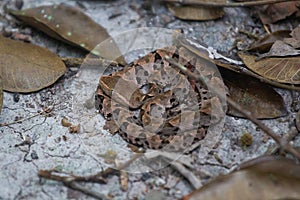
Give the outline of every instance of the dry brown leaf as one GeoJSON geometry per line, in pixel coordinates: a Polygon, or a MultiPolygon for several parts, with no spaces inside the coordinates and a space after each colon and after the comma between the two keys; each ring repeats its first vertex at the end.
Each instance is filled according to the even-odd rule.
{"type": "Polygon", "coordinates": [[[256,61],[257,57],[255,56],[243,53],[240,52],[238,55],[243,61],[247,67],[256,73],[263,77],[279,82],[283,83],[296,84],[300,84],[300,58],[299,56],[279,58],[267,58],[260,60],[256,61]]]}
{"type": "MultiPolygon", "coordinates": [[[[178,18],[186,20],[212,20],[217,19],[223,16],[224,14],[224,12],[222,8],[213,8],[198,6],[187,6],[172,4],[168,4],[168,8],[171,13],[178,18]]],[[[227,1],[221,0],[216,0],[212,2],[220,3],[224,3],[227,1]]]]}
{"type": "Polygon", "coordinates": [[[295,48],[300,48],[300,27],[296,27],[291,33],[292,38],[284,38],[283,41],[288,44],[295,48]]]}
{"type": "Polygon", "coordinates": [[[300,1],[296,1],[292,2],[286,2],[271,4],[267,6],[265,10],[260,11],[259,15],[261,20],[263,24],[270,24],[286,18],[286,17],[290,16],[295,13],[299,10],[300,1]]]}
{"type": "Polygon", "coordinates": [[[267,199],[300,199],[300,165],[295,163],[294,161],[286,158],[271,156],[267,156],[254,159],[245,163],[240,166],[240,170],[229,174],[220,176],[215,179],[201,188],[182,198],[185,200],[205,200],[226,199],[235,200],[246,199],[250,200],[267,199]]]}
{"type": "MultiPolygon", "coordinates": [[[[271,87],[266,84],[261,82],[257,79],[230,71],[229,70],[221,69],[220,71],[225,83],[228,88],[230,97],[241,105],[251,111],[255,117],[260,118],[273,118],[280,117],[286,114],[286,110],[284,102],[281,96],[271,87]]],[[[239,117],[245,117],[229,106],[227,112],[227,114],[239,117]]]]}
{"type": "Polygon", "coordinates": [[[0,36],[0,64],[3,80],[3,90],[14,92],[31,92],[39,90],[52,84],[61,76],[65,73],[66,69],[64,64],[58,56],[46,49],[38,46],[26,43],[20,42],[5,38],[0,36]]]}
{"type": "Polygon", "coordinates": [[[262,38],[257,41],[251,45],[251,47],[247,50],[250,51],[257,51],[260,53],[265,53],[269,51],[271,47],[277,39],[278,40],[282,40],[285,38],[291,37],[290,36],[291,31],[289,30],[279,30],[281,31],[276,31],[270,34],[269,34],[262,38]]]}
{"type": "MultiPolygon", "coordinates": [[[[96,46],[110,37],[106,30],[78,9],[64,4],[59,4],[61,5],[42,6],[20,11],[12,11],[11,14],[12,14],[29,25],[34,27],[57,39],[79,47],[91,52],[102,57],[110,60],[114,60],[115,56],[121,54],[117,46],[114,41],[108,42],[109,48],[98,48],[95,50],[96,46]]],[[[122,56],[116,60],[123,64],[127,64],[122,56]]]]}
{"type": "Polygon", "coordinates": [[[270,57],[280,57],[295,56],[300,54],[300,50],[297,50],[291,46],[282,41],[278,40],[272,45],[272,46],[269,52],[262,54],[259,55],[257,59],[260,59],[270,57]]]}
{"type": "Polygon", "coordinates": [[[62,126],[67,127],[68,127],[72,126],[72,122],[71,124],[68,119],[65,117],[63,117],[61,121],[62,126]]]}

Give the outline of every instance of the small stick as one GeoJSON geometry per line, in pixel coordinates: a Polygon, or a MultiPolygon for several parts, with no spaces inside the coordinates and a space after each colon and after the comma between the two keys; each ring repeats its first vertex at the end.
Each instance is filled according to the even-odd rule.
{"type": "Polygon", "coordinates": [[[162,0],[163,2],[170,3],[177,3],[183,5],[203,6],[212,7],[242,7],[255,6],[259,6],[264,5],[277,3],[286,2],[297,1],[295,0],[262,0],[256,1],[238,2],[233,2],[221,3],[206,1],[187,0],[162,0]]]}
{"type": "Polygon", "coordinates": [[[49,115],[50,113],[53,109],[53,107],[49,107],[47,108],[41,112],[38,113],[28,117],[12,122],[8,123],[4,122],[6,123],[2,123],[1,122],[0,127],[7,126],[19,123],[23,123],[22,122],[38,116],[41,115],[49,115]]]}
{"type": "Polygon", "coordinates": [[[268,35],[272,34],[271,33],[267,25],[265,23],[263,26],[268,35]]]}
{"type": "MultiPolygon", "coordinates": [[[[271,129],[264,124],[259,120],[253,116],[253,114],[249,111],[241,106],[229,97],[227,97],[226,100],[229,105],[236,110],[242,114],[242,115],[250,120],[268,135],[275,140],[275,142],[279,144],[282,149],[287,151],[293,155],[298,159],[300,160],[300,153],[292,147],[290,143],[283,139],[279,136],[271,129]]],[[[172,64],[178,68],[189,77],[198,81],[202,83],[206,82],[206,78],[200,75],[198,76],[195,75],[182,65],[178,63],[174,60],[168,56],[165,56],[165,59],[172,64]]],[[[214,92],[218,96],[222,96],[218,91],[212,88],[211,87],[212,92],[214,92]]]]}
{"type": "Polygon", "coordinates": [[[86,66],[104,67],[106,67],[110,65],[118,65],[118,63],[117,62],[104,59],[100,58],[74,58],[62,57],[61,59],[65,64],[68,67],[72,67],[79,68],[81,65],[86,66]]]}
{"type": "Polygon", "coordinates": [[[142,153],[136,153],[131,159],[124,163],[119,166],[115,167],[117,169],[109,168],[94,175],[84,177],[84,176],[67,175],[61,176],[63,175],[55,175],[53,170],[39,170],[38,175],[38,176],[43,178],[62,182],[64,185],[75,190],[81,191],[82,192],[90,196],[94,197],[98,199],[109,199],[104,195],[87,189],[75,182],[87,182],[102,183],[106,183],[106,180],[101,177],[106,177],[111,174],[113,174],[117,171],[123,170],[127,167],[132,163],[143,155],[142,153]]]}
{"type": "Polygon", "coordinates": [[[202,185],[201,181],[189,170],[181,164],[177,162],[170,162],[171,166],[181,173],[181,175],[183,175],[191,184],[194,188],[195,189],[197,189],[201,187],[202,185]]]}
{"type": "Polygon", "coordinates": [[[112,198],[109,198],[103,194],[102,194],[98,192],[89,190],[86,188],[82,186],[75,182],[63,182],[65,186],[66,186],[74,190],[80,191],[85,194],[100,200],[109,200],[112,198]]]}

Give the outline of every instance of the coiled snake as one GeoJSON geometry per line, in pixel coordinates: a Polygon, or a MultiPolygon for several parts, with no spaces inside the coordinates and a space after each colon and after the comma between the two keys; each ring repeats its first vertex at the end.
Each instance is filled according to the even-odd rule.
{"type": "Polygon", "coordinates": [[[109,130],[113,134],[117,133],[126,141],[134,145],[146,148],[157,149],[162,149],[168,151],[181,151],[196,142],[203,139],[207,132],[208,127],[213,123],[217,123],[224,112],[219,97],[211,94],[208,87],[214,85],[216,86],[221,85],[221,79],[216,74],[216,70],[212,67],[210,62],[194,55],[189,51],[183,47],[172,46],[157,50],[125,66],[120,70],[107,75],[101,76],[96,93],[96,107],[105,118],[106,120],[105,128],[109,130]],[[171,64],[165,60],[165,56],[169,56],[186,67],[194,73],[200,73],[210,80],[206,83],[202,84],[190,79],[171,64]]]}

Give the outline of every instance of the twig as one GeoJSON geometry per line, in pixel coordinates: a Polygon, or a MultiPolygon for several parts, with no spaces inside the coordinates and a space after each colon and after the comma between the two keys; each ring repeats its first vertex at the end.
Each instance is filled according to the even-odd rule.
{"type": "Polygon", "coordinates": [[[86,188],[76,183],[77,182],[87,182],[102,183],[106,183],[106,180],[102,177],[106,177],[116,172],[124,169],[130,165],[132,163],[143,155],[142,153],[139,153],[134,155],[131,159],[124,163],[118,166],[114,169],[113,168],[109,168],[105,170],[90,176],[77,176],[70,174],[54,174],[58,172],[51,170],[39,170],[38,175],[40,177],[61,182],[66,186],[73,189],[80,191],[90,196],[100,199],[108,199],[105,195],[89,190],[86,188]]]}
{"type": "Polygon", "coordinates": [[[131,159],[124,163],[119,165],[120,166],[115,167],[117,168],[115,169],[119,171],[124,169],[126,168],[136,160],[144,155],[143,153],[136,153],[131,159]]]}
{"type": "Polygon", "coordinates": [[[61,59],[65,64],[68,67],[73,67],[78,68],[82,66],[80,65],[87,66],[103,67],[107,67],[109,65],[115,65],[119,64],[117,62],[104,59],[100,58],[74,58],[62,57],[61,59]]]}
{"type": "MultiPolygon", "coordinates": [[[[283,141],[284,139],[286,143],[288,143],[292,141],[299,133],[295,126],[292,126],[289,131],[289,132],[285,134],[282,138],[283,141]]],[[[278,147],[276,147],[272,149],[271,150],[269,153],[269,154],[273,154],[279,151],[280,151],[280,147],[276,146],[278,147]]]]}
{"type": "Polygon", "coordinates": [[[297,1],[295,0],[264,0],[256,1],[238,2],[233,2],[221,3],[206,1],[187,0],[162,0],[163,2],[172,3],[177,3],[183,5],[203,6],[212,7],[242,7],[255,6],[259,6],[264,5],[277,3],[284,2],[297,1]]]}
{"type": "Polygon", "coordinates": [[[173,167],[183,175],[191,184],[194,188],[195,189],[197,189],[201,187],[202,185],[201,181],[189,170],[181,164],[177,162],[170,162],[171,166],[173,167]]]}
{"type": "Polygon", "coordinates": [[[258,40],[260,37],[257,35],[251,32],[244,30],[239,30],[239,33],[245,34],[247,36],[256,40],[258,40]]]}
{"type": "Polygon", "coordinates": [[[64,182],[64,185],[70,188],[75,190],[80,191],[85,194],[95,198],[98,199],[105,200],[109,200],[112,198],[109,198],[103,194],[99,193],[95,191],[89,190],[86,188],[82,186],[75,182],[64,182]]]}
{"type": "Polygon", "coordinates": [[[49,115],[50,113],[53,109],[53,107],[49,107],[47,108],[41,112],[38,113],[28,117],[20,119],[21,120],[17,120],[13,122],[7,123],[2,123],[1,122],[0,127],[7,126],[19,123],[23,123],[22,122],[38,116],[41,115],[49,115]]]}
{"type": "Polygon", "coordinates": [[[64,185],[72,189],[80,191],[86,194],[95,198],[104,200],[108,199],[105,195],[98,193],[94,191],[89,190],[78,184],[74,182],[74,180],[75,176],[69,177],[71,176],[60,176],[52,174],[53,171],[49,170],[39,170],[38,175],[40,177],[48,179],[62,182],[64,185]]]}
{"type": "MultiPolygon", "coordinates": [[[[283,139],[279,136],[271,129],[261,122],[261,121],[254,117],[252,113],[248,110],[244,108],[237,103],[229,97],[227,97],[226,100],[229,105],[236,110],[242,114],[242,115],[250,120],[274,140],[279,144],[282,149],[287,151],[293,155],[298,159],[300,160],[300,153],[293,148],[290,143],[287,143],[287,141],[283,139]]],[[[201,76],[202,75],[197,76],[191,72],[184,66],[178,63],[174,60],[168,56],[165,56],[165,59],[172,64],[178,68],[184,73],[191,78],[203,83],[207,82],[205,77],[201,76]]],[[[214,92],[217,96],[221,97],[222,96],[218,91],[213,88],[211,88],[212,92],[214,92]]]]}
{"type": "Polygon", "coordinates": [[[267,24],[263,24],[263,26],[268,35],[272,34],[271,33],[267,24]]]}

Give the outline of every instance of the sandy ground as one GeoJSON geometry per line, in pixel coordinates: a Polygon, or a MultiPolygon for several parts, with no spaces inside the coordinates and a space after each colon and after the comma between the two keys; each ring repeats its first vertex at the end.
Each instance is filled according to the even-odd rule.
{"type": "MultiPolygon", "coordinates": [[[[39,169],[55,169],[78,175],[89,175],[94,174],[114,164],[109,158],[109,154],[115,154],[117,162],[126,162],[133,154],[124,141],[118,135],[112,136],[109,132],[103,130],[104,120],[96,111],[93,106],[94,94],[98,81],[103,69],[79,68],[69,68],[65,76],[53,85],[38,92],[29,94],[19,94],[19,101],[16,101],[16,94],[5,92],[3,109],[0,118],[0,123],[10,123],[16,120],[35,116],[22,122],[0,127],[0,188],[0,199],[87,199],[91,198],[79,192],[69,189],[58,182],[41,179],[36,175],[39,169]],[[77,134],[70,134],[68,128],[61,126],[62,117],[67,117],[70,122],[81,125],[81,132],[77,134]],[[54,107],[51,114],[47,117],[36,114],[44,108],[54,107]]],[[[203,42],[225,54],[232,48],[236,39],[246,39],[245,35],[239,33],[240,30],[246,30],[257,34],[262,33],[263,29],[256,19],[249,14],[249,10],[238,8],[225,9],[226,15],[220,20],[205,22],[187,22],[176,19],[169,13],[163,5],[156,4],[147,11],[142,6],[143,1],[64,1],[60,0],[44,1],[24,0],[24,9],[41,5],[57,4],[63,2],[72,5],[81,7],[83,11],[98,23],[105,27],[112,36],[116,36],[125,31],[143,27],[159,27],[175,29],[182,29],[187,36],[196,38],[198,42],[203,42]],[[119,13],[117,17],[110,17],[119,13]]],[[[221,135],[217,139],[214,149],[208,145],[211,141],[203,142],[203,147],[185,156],[187,160],[192,162],[190,171],[196,175],[203,184],[215,176],[229,172],[233,167],[242,162],[264,154],[274,147],[274,143],[271,139],[266,140],[265,135],[249,121],[226,116],[221,135]],[[253,134],[253,144],[249,147],[243,148],[238,141],[239,137],[246,132],[253,134]]],[[[107,184],[86,184],[85,187],[116,199],[177,199],[194,190],[191,185],[177,170],[164,164],[160,167],[152,169],[143,160],[126,169],[129,179],[127,191],[121,190],[119,177],[115,176],[109,178],[107,184]]],[[[63,57],[84,57],[86,53],[76,48],[57,41],[34,29],[17,24],[15,18],[9,17],[9,23],[5,21],[0,22],[0,27],[17,32],[25,33],[32,35],[32,43],[45,47],[63,57]]],[[[287,132],[289,124],[295,115],[290,109],[291,97],[289,93],[279,90],[285,100],[289,114],[285,117],[273,120],[264,120],[276,132],[281,134],[287,132]]],[[[0,2],[1,15],[4,15],[4,5],[14,8],[14,1],[5,0],[0,2]]],[[[272,28],[289,27],[289,24],[281,24],[272,28]]],[[[128,56],[128,62],[136,58],[128,56]]],[[[300,142],[298,137],[294,143],[300,142]]]]}

